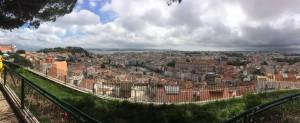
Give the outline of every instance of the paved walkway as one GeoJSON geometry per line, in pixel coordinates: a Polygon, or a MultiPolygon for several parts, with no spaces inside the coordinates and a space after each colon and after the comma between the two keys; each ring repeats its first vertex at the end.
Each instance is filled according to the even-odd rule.
{"type": "Polygon", "coordinates": [[[15,115],[9,105],[2,93],[0,90],[0,123],[18,123],[18,121],[15,115]]]}

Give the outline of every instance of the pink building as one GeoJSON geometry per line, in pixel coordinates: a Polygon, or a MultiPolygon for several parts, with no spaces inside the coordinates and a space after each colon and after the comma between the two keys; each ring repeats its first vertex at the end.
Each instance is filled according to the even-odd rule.
{"type": "Polygon", "coordinates": [[[49,74],[53,77],[54,77],[63,81],[66,81],[67,79],[67,70],[68,72],[67,62],[65,61],[54,61],[52,64],[52,66],[50,70],[50,73],[49,74]]]}

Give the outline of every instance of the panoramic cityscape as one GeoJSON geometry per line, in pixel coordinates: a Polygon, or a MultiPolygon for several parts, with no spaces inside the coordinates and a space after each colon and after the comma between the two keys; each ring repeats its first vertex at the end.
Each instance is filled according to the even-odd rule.
{"type": "Polygon", "coordinates": [[[5,0],[0,2],[0,119],[0,123],[300,123],[300,45],[299,36],[300,22],[299,9],[300,1],[296,0],[289,1],[269,0],[262,1],[256,0],[249,1],[235,0],[206,0],[200,1],[184,0],[59,0],[5,0]]]}

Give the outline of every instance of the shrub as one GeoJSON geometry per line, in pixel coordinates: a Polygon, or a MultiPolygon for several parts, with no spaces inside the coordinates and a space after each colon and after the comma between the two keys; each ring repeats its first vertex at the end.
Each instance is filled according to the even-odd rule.
{"type": "Polygon", "coordinates": [[[262,104],[262,100],[261,96],[254,94],[246,94],[248,95],[243,96],[243,100],[245,104],[245,108],[248,109],[256,106],[262,104]]]}
{"type": "Polygon", "coordinates": [[[25,54],[27,52],[24,50],[17,50],[16,53],[19,54],[25,54]]]}
{"type": "Polygon", "coordinates": [[[28,67],[32,67],[33,66],[31,62],[27,59],[23,57],[18,54],[14,54],[9,57],[14,58],[14,63],[22,66],[28,67]]]}

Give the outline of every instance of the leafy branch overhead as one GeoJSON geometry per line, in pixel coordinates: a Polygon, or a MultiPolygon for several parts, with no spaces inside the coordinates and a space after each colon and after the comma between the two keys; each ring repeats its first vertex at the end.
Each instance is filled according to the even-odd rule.
{"type": "Polygon", "coordinates": [[[55,21],[57,17],[62,16],[66,14],[71,12],[76,4],[77,0],[1,0],[0,3],[0,28],[7,29],[12,30],[10,29],[18,28],[26,24],[26,26],[35,28],[39,27],[40,23],[42,22],[51,21],[55,21]]]}
{"type": "MultiPolygon", "coordinates": [[[[41,23],[44,22],[51,21],[55,21],[57,17],[59,17],[69,13],[72,12],[72,11],[76,4],[77,0],[1,0],[0,3],[0,28],[5,29],[11,30],[12,29],[18,28],[25,25],[28,27],[32,28],[38,28],[41,23]]],[[[170,5],[173,3],[180,3],[183,1],[181,0],[167,0],[167,4],[170,5]]]]}
{"type": "Polygon", "coordinates": [[[181,3],[183,1],[181,0],[168,0],[167,5],[168,3],[168,6],[172,5],[172,3],[181,3]]]}

